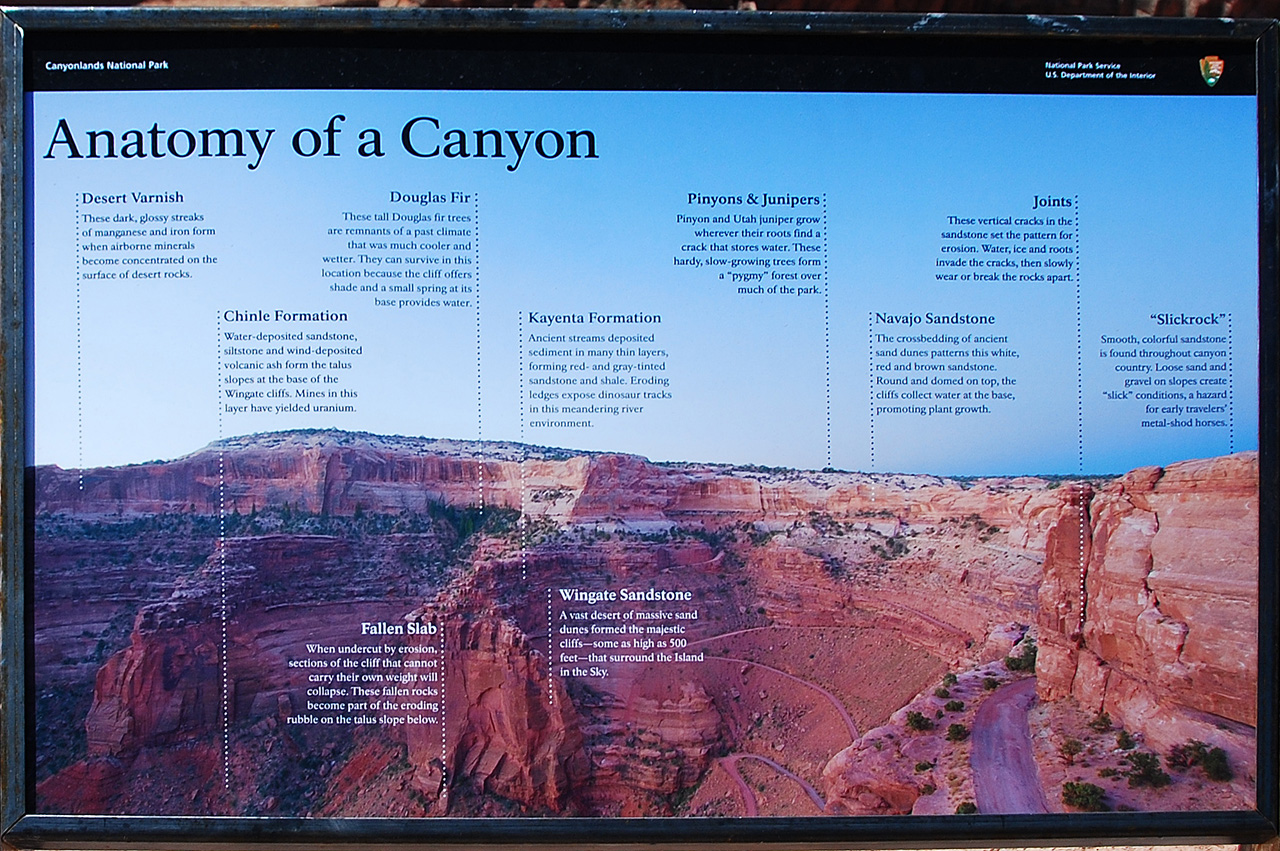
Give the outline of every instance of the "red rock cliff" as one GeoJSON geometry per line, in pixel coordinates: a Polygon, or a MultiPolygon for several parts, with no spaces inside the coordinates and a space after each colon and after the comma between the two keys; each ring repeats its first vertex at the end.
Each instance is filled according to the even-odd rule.
{"type": "Polygon", "coordinates": [[[1236,758],[1252,765],[1246,727],[1256,726],[1257,617],[1258,453],[1243,454],[1134,470],[1094,494],[1084,488],[1072,491],[1069,508],[1050,530],[1039,600],[1038,693],[1043,700],[1074,696],[1088,712],[1105,711],[1128,728],[1145,734],[1149,743],[1162,750],[1192,738],[1226,746],[1236,758]],[[1081,505],[1088,506],[1081,530],[1081,505]]]}
{"type": "Polygon", "coordinates": [[[45,466],[36,472],[35,502],[38,513],[67,513],[83,517],[175,513],[249,512],[267,505],[287,505],[302,512],[348,516],[360,512],[422,511],[432,502],[461,506],[487,505],[521,509],[528,514],[573,523],[622,521],[633,524],[704,521],[712,525],[757,520],[793,520],[815,511],[844,517],[885,518],[884,523],[926,523],[971,514],[1007,530],[1020,547],[1042,547],[1054,500],[1037,480],[989,479],[968,487],[930,476],[871,476],[867,474],[739,471],[713,465],[672,467],[654,464],[637,456],[612,454],[568,455],[509,444],[389,437],[341,432],[287,432],[227,439],[174,461],[78,471],[45,466]]]}
{"type": "MultiPolygon", "coordinates": [[[[576,713],[560,679],[550,680],[544,659],[531,648],[525,635],[514,624],[487,612],[464,613],[446,604],[443,608],[426,606],[412,615],[417,623],[432,623],[446,636],[442,655],[447,737],[442,740],[439,725],[410,725],[407,730],[409,760],[414,769],[414,785],[443,809],[444,767],[451,787],[467,784],[477,792],[496,795],[529,807],[560,813],[570,802],[572,792],[587,775],[588,768],[576,713]]],[[[438,640],[423,638],[423,645],[438,640]]]]}

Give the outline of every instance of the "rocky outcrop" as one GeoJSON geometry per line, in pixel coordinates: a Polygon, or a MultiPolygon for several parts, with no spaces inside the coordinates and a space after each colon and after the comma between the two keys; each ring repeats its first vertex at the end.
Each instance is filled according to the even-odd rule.
{"type": "MultiPolygon", "coordinates": [[[[445,737],[437,724],[407,726],[408,751],[415,787],[430,800],[439,802],[446,786],[466,785],[477,793],[497,795],[535,811],[562,812],[589,771],[577,715],[560,679],[549,678],[544,657],[532,650],[525,635],[515,625],[488,612],[468,613],[446,608],[425,607],[410,616],[415,623],[430,624],[444,636],[443,662],[445,737]]],[[[423,638],[419,646],[437,645],[439,640],[423,638]]]]}
{"type": "Polygon", "coordinates": [[[756,580],[765,612],[772,622],[797,626],[840,625],[891,630],[915,645],[954,666],[964,662],[977,663],[1004,656],[1009,644],[1002,634],[1010,623],[1028,624],[1033,618],[1040,566],[1028,553],[993,553],[967,541],[954,552],[937,552],[915,538],[903,537],[911,551],[893,560],[889,569],[871,559],[872,569],[848,572],[847,564],[826,560],[801,548],[775,543],[751,551],[748,567],[756,580]]]}
{"type": "Polygon", "coordinates": [[[589,801],[605,807],[620,801],[623,815],[670,814],[665,803],[666,798],[696,784],[710,766],[713,754],[724,746],[727,734],[721,714],[701,682],[665,672],[665,676],[643,676],[633,682],[623,695],[606,698],[593,712],[598,722],[584,729],[590,740],[588,749],[592,759],[591,783],[585,794],[589,801]]]}
{"type": "Polygon", "coordinates": [[[830,761],[824,770],[824,779],[827,783],[827,812],[836,815],[902,815],[911,813],[916,802],[924,793],[922,782],[910,769],[918,761],[932,761],[937,759],[942,750],[937,736],[918,739],[900,737],[879,728],[862,741],[843,750],[830,761]]]}
{"type": "Polygon", "coordinates": [[[59,801],[74,800],[80,803],[80,812],[99,813],[110,812],[115,797],[126,774],[125,768],[119,760],[111,757],[95,757],[74,764],[62,772],[47,779],[37,786],[37,797],[43,801],[59,801]]]}
{"type": "MultiPolygon", "coordinates": [[[[974,796],[968,764],[970,743],[946,739],[950,724],[961,724],[968,730],[974,729],[977,711],[992,694],[985,681],[1008,683],[1017,678],[1000,662],[992,662],[961,673],[943,698],[932,690],[920,694],[892,714],[885,724],[870,730],[835,755],[823,769],[828,814],[851,815],[904,814],[953,814],[958,803],[974,796]],[[910,721],[913,714],[920,716],[914,726],[910,721]],[[959,711],[949,700],[961,701],[959,711]]],[[[1016,643],[1023,638],[1022,630],[1012,629],[1006,637],[1016,643]]]]}
{"type": "Polygon", "coordinates": [[[1227,747],[1236,759],[1252,765],[1247,729],[1256,725],[1257,617],[1258,454],[1244,454],[1134,470],[1093,494],[1078,489],[1049,536],[1039,607],[1040,654],[1037,665],[1040,698],[1053,700],[1072,695],[1089,712],[1104,711],[1161,750],[1193,738],[1227,747]],[[1084,530],[1079,525],[1081,503],[1088,503],[1084,530]]]}
{"type": "Polygon", "coordinates": [[[1094,494],[1092,487],[1086,484],[1073,484],[1061,489],[1061,506],[1046,543],[1045,562],[1038,595],[1037,620],[1040,647],[1037,662],[1040,697],[1047,699],[1059,699],[1070,694],[1070,685],[1075,675],[1076,647],[1081,640],[1087,600],[1084,591],[1084,578],[1093,544],[1093,534],[1089,521],[1089,506],[1094,494]]]}
{"type": "Polygon", "coordinates": [[[232,723],[277,710],[280,696],[297,707],[305,704],[305,676],[286,667],[286,658],[301,653],[301,642],[348,638],[349,623],[389,613],[387,603],[376,598],[360,604],[359,596],[373,596],[379,590],[376,575],[362,577],[375,582],[356,596],[334,579],[349,573],[353,561],[348,541],[321,535],[268,535],[256,538],[228,539],[197,572],[182,579],[166,600],[140,608],[126,648],[108,658],[96,675],[92,704],[85,722],[90,755],[126,755],[143,748],[216,735],[225,713],[232,723]],[[346,618],[315,621],[316,607],[340,606],[346,618]],[[311,600],[310,616],[281,605],[299,598],[311,600]],[[227,682],[222,679],[224,651],[226,655],[227,682]],[[222,609],[228,614],[224,633],[222,609]]]}
{"type": "Polygon", "coordinates": [[[90,756],[114,756],[135,751],[143,745],[166,745],[216,730],[221,716],[221,674],[218,627],[209,604],[194,603],[148,607],[139,614],[128,648],[110,657],[97,674],[93,703],[85,723],[90,756]]]}

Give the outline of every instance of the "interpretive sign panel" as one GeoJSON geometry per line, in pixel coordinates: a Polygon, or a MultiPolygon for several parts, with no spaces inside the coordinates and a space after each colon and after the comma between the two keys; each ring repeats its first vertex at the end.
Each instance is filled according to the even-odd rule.
{"type": "Polygon", "coordinates": [[[1271,286],[1273,239],[1260,241],[1260,120],[1258,27],[1147,41],[1113,35],[883,38],[849,32],[717,33],[439,30],[422,33],[222,32],[29,32],[25,49],[29,371],[30,813],[55,815],[454,819],[667,817],[673,825],[716,818],[933,817],[961,837],[982,814],[1038,815],[1064,835],[1097,811],[1200,813],[1239,833],[1273,780],[1269,696],[1260,700],[1260,629],[1274,601],[1260,594],[1260,283],[1271,286]]]}

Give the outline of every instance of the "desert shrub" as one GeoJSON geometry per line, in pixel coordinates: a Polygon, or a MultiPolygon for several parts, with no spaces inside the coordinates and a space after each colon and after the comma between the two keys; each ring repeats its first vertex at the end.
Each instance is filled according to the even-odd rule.
{"type": "Polygon", "coordinates": [[[907,727],[912,730],[917,731],[926,731],[932,729],[934,726],[933,722],[921,713],[916,711],[909,711],[907,714],[907,727]]]}
{"type": "Polygon", "coordinates": [[[1206,743],[1198,740],[1190,740],[1182,745],[1175,746],[1169,754],[1168,763],[1173,768],[1184,770],[1199,765],[1209,779],[1221,782],[1230,781],[1233,776],[1225,750],[1219,747],[1210,748],[1206,743]]]}
{"type": "Polygon", "coordinates": [[[935,689],[934,694],[936,697],[945,699],[950,697],[950,691],[944,687],[935,689]]]}
{"type": "Polygon", "coordinates": [[[965,725],[958,723],[953,723],[949,725],[946,735],[946,739],[951,742],[959,742],[963,741],[969,737],[970,732],[965,725]]]}
{"type": "Polygon", "coordinates": [[[921,788],[921,794],[925,796],[934,794],[937,790],[935,785],[931,783],[925,783],[921,788]]]}
{"type": "Polygon", "coordinates": [[[957,700],[950,700],[944,705],[947,712],[959,712],[964,710],[965,705],[963,701],[957,700]]]}
{"type": "Polygon", "coordinates": [[[1110,731],[1112,727],[1112,722],[1108,713],[1104,711],[1098,714],[1093,720],[1089,722],[1088,726],[1096,732],[1102,733],[1110,731]]]}
{"type": "Polygon", "coordinates": [[[1098,773],[1100,777],[1107,778],[1112,778],[1118,776],[1119,772],[1113,767],[1105,767],[1100,769],[1098,773]]]}
{"type": "Polygon", "coordinates": [[[924,761],[919,761],[915,764],[914,768],[917,773],[931,770],[934,766],[934,762],[924,761]]]}
{"type": "Polygon", "coordinates": [[[948,688],[957,684],[958,680],[957,676],[952,672],[947,672],[942,679],[943,686],[948,688]]]}
{"type": "Polygon", "coordinates": [[[1220,782],[1230,781],[1233,777],[1226,752],[1221,747],[1214,747],[1207,752],[1202,763],[1202,768],[1209,779],[1220,782]]]}
{"type": "Polygon", "coordinates": [[[886,561],[892,560],[904,555],[909,551],[907,544],[903,539],[896,537],[889,537],[885,539],[883,546],[879,544],[873,544],[870,549],[882,559],[886,561]]]}
{"type": "Polygon", "coordinates": [[[986,677],[983,681],[983,688],[986,690],[995,690],[999,685],[999,680],[993,677],[986,677]]]}
{"type": "Polygon", "coordinates": [[[1092,812],[1097,812],[1110,810],[1104,801],[1105,795],[1105,790],[1093,783],[1068,781],[1063,785],[1062,800],[1064,804],[1075,809],[1092,812]]]}
{"type": "Polygon", "coordinates": [[[1201,763],[1208,748],[1206,744],[1197,740],[1191,740],[1181,745],[1177,745],[1172,748],[1168,757],[1168,763],[1173,769],[1185,770],[1201,763]]]}
{"type": "Polygon", "coordinates": [[[1136,746],[1136,742],[1132,736],[1126,731],[1122,729],[1116,734],[1116,744],[1119,749],[1126,750],[1131,750],[1136,746]]]}
{"type": "Polygon", "coordinates": [[[969,814],[976,814],[978,811],[975,803],[967,800],[957,806],[956,810],[956,814],[962,815],[969,814]]]}
{"type": "Polygon", "coordinates": [[[1066,760],[1069,765],[1074,763],[1075,756],[1081,753],[1084,749],[1083,743],[1079,740],[1072,738],[1063,742],[1059,749],[1061,754],[1066,760]]]}
{"type": "Polygon", "coordinates": [[[1169,785],[1171,777],[1161,769],[1159,757],[1152,753],[1138,751],[1126,756],[1129,767],[1125,774],[1128,778],[1128,785],[1135,788],[1140,787],[1160,788],[1169,785]]]}
{"type": "Polygon", "coordinates": [[[1018,656],[1007,656],[1004,661],[1006,666],[1010,671],[1019,672],[1034,672],[1037,653],[1037,648],[1034,643],[1028,642],[1023,648],[1022,653],[1018,656]]]}

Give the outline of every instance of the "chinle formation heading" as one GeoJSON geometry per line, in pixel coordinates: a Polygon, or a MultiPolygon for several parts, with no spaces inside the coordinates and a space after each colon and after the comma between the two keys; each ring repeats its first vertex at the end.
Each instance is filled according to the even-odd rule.
{"type": "MultiPolygon", "coordinates": [[[[276,133],[275,128],[164,129],[155,121],[150,128],[74,130],[66,118],[60,118],[49,139],[43,159],[83,159],[244,158],[249,171],[258,169],[276,133]]],[[[478,129],[444,128],[438,118],[419,115],[406,122],[398,133],[403,152],[419,159],[487,159],[504,163],[506,171],[514,173],[528,156],[548,160],[564,159],[577,160],[598,159],[596,134],[590,129],[478,129]]],[[[290,148],[297,157],[337,157],[350,148],[362,158],[385,156],[382,130],[373,127],[360,130],[352,141],[344,143],[342,136],[346,115],[335,114],[323,126],[298,128],[291,137],[290,148]]]]}

